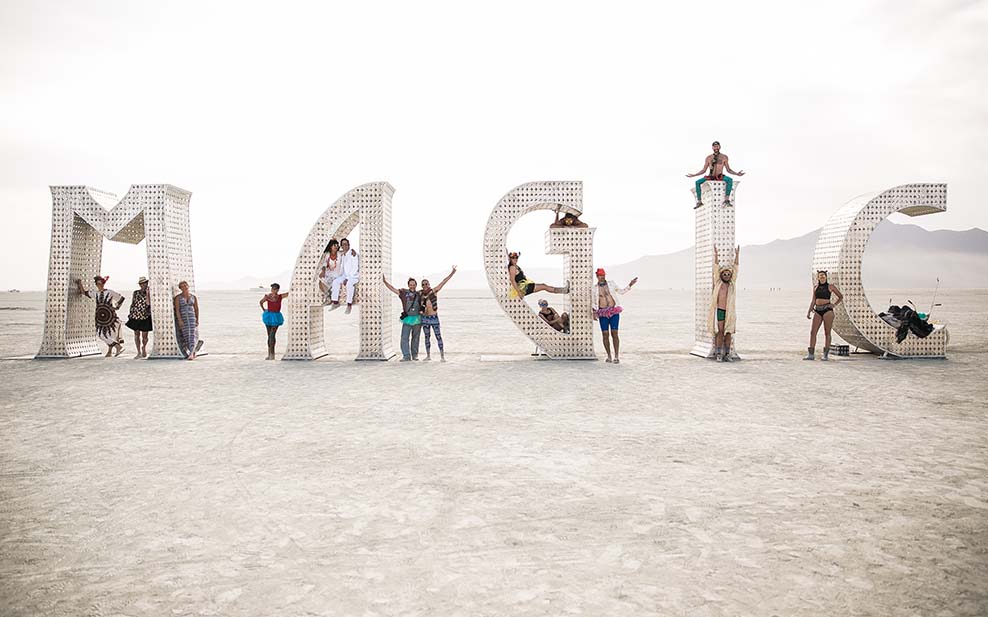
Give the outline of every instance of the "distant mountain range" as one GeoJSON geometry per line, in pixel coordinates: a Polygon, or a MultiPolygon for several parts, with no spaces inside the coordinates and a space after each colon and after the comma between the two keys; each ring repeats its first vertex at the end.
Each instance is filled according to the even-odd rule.
{"type": "MultiPolygon", "coordinates": [[[[883,221],[871,236],[864,259],[863,272],[866,286],[878,288],[925,288],[935,286],[938,276],[944,288],[988,288],[988,232],[975,228],[965,231],[938,230],[929,231],[917,226],[883,221]]],[[[810,279],[812,258],[819,232],[817,230],[796,238],[773,241],[767,244],[742,246],[739,284],[746,288],[797,288],[805,286],[810,279]]],[[[609,277],[622,281],[638,275],[640,288],[661,289],[691,289],[693,285],[693,248],[669,254],[644,256],[627,264],[605,265],[609,277]]],[[[488,289],[486,274],[478,270],[460,270],[448,287],[460,289],[488,289]]],[[[250,289],[267,280],[290,281],[291,272],[287,271],[272,277],[247,277],[224,284],[203,285],[203,289],[250,289]]],[[[559,282],[560,269],[526,267],[528,278],[553,284],[559,282]]],[[[447,272],[426,275],[434,282],[440,280],[447,272]]]]}

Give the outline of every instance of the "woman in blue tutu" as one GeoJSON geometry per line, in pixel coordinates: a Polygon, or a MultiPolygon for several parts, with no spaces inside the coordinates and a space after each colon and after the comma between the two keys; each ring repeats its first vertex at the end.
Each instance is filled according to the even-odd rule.
{"type": "Polygon", "coordinates": [[[271,291],[262,298],[259,303],[262,310],[262,321],[267,329],[268,353],[267,360],[275,360],[276,333],[278,329],[284,322],[284,318],[281,312],[282,299],[288,296],[288,293],[280,293],[280,286],[277,282],[270,285],[271,291]]]}

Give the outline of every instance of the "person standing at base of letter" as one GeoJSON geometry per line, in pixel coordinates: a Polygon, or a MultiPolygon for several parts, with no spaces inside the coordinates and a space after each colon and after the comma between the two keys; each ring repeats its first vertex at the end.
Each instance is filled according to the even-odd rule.
{"type": "Polygon", "coordinates": [[[596,298],[593,309],[593,316],[598,320],[602,334],[604,347],[607,354],[606,363],[620,364],[619,353],[620,346],[619,333],[619,321],[623,308],[617,304],[613,294],[626,294],[637,282],[637,277],[633,278],[626,288],[620,288],[611,280],[606,280],[606,271],[602,268],[598,268],[595,273],[597,278],[597,284],[592,297],[596,298]],[[611,353],[611,342],[613,342],[613,361],[611,353]]]}
{"type": "Polygon", "coordinates": [[[272,283],[270,287],[270,293],[263,296],[259,303],[262,310],[262,323],[266,326],[268,353],[266,360],[275,360],[276,333],[279,327],[284,324],[284,318],[281,312],[282,299],[288,296],[288,292],[284,293],[280,293],[280,284],[276,283],[272,283]]]}
{"type": "Polygon", "coordinates": [[[718,260],[718,254],[715,246],[713,265],[713,286],[710,307],[708,315],[708,329],[714,338],[716,347],[715,359],[719,361],[731,362],[732,337],[736,330],[736,283],[739,265],[739,257],[740,247],[736,247],[733,265],[721,267],[718,260]]]}
{"type": "Polygon", "coordinates": [[[402,353],[402,362],[418,360],[419,340],[422,327],[421,323],[422,295],[420,291],[416,291],[417,281],[413,278],[409,278],[407,282],[409,288],[395,289],[382,274],[382,280],[386,288],[396,294],[402,302],[402,312],[399,318],[403,324],[400,339],[400,345],[402,353]]]}
{"type": "Polygon", "coordinates": [[[116,292],[105,287],[109,277],[95,276],[93,281],[98,289],[94,292],[87,290],[83,287],[81,279],[76,279],[78,294],[94,299],[96,303],[95,318],[96,331],[97,335],[108,347],[105,357],[111,357],[111,353],[116,349],[114,356],[119,356],[123,349],[123,340],[120,335],[120,321],[116,313],[124,301],[123,296],[116,292]]]}
{"type": "Polygon", "coordinates": [[[134,358],[147,358],[148,334],[153,330],[148,285],[148,278],[141,276],[138,281],[139,289],[133,292],[126,326],[134,331],[135,345],[138,351],[134,358]]]}
{"type": "Polygon", "coordinates": [[[178,285],[180,293],[174,297],[174,306],[179,343],[188,360],[194,360],[203,342],[198,339],[199,313],[199,308],[197,297],[189,292],[189,284],[185,281],[181,281],[178,285]]]}
{"type": "Polygon", "coordinates": [[[431,361],[431,344],[430,329],[435,335],[440,354],[440,361],[445,363],[444,345],[440,328],[440,322],[438,314],[438,302],[437,295],[440,291],[456,272],[455,264],[449,273],[435,288],[431,287],[428,279],[422,279],[422,303],[423,307],[422,322],[422,327],[425,333],[425,342],[426,356],[425,361],[431,361]]]}

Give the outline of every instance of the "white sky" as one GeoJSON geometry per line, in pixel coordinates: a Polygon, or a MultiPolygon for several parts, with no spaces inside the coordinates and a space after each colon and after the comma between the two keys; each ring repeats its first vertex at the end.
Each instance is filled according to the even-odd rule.
{"type": "MultiPolygon", "coordinates": [[[[482,267],[482,230],[493,204],[512,187],[533,180],[584,180],[586,221],[597,227],[598,262],[612,264],[689,247],[693,237],[689,172],[698,170],[713,138],[720,140],[735,169],[748,170],[738,194],[738,240],[745,245],[800,235],[820,226],[835,209],[854,195],[908,182],[949,182],[949,213],[915,221],[931,228],[988,228],[985,206],[988,73],[988,1],[773,3],[705,3],[471,2],[99,2],[3,0],[0,14],[0,288],[43,289],[47,276],[51,184],[87,184],[123,195],[131,183],[167,182],[192,191],[193,248],[199,283],[289,271],[313,222],[339,195],[366,181],[385,180],[394,184],[394,268],[397,275],[482,267]]],[[[542,254],[542,232],[549,214],[530,215],[513,236],[529,265],[554,263],[542,254]]],[[[144,248],[106,246],[104,273],[143,273],[144,248]]]]}

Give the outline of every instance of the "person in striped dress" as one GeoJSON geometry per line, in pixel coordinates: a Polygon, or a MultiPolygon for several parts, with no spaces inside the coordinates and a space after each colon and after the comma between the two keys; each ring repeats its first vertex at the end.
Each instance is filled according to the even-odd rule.
{"type": "Polygon", "coordinates": [[[199,308],[197,297],[190,293],[189,284],[185,281],[181,281],[178,286],[181,293],[174,297],[174,305],[179,343],[188,360],[194,360],[202,342],[198,340],[199,308]]]}

